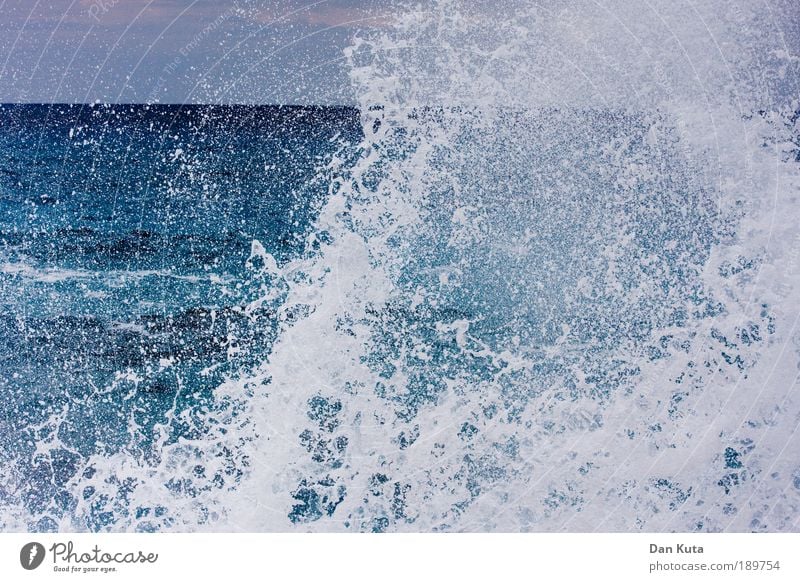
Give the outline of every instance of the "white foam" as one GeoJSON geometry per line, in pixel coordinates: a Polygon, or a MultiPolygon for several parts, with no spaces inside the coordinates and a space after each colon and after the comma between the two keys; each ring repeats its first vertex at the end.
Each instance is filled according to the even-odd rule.
{"type": "MultiPolygon", "coordinates": [[[[781,147],[762,148],[764,139],[787,144],[787,133],[755,115],[788,77],[786,60],[769,50],[771,23],[740,2],[733,11],[671,3],[650,5],[645,19],[629,4],[566,3],[561,7],[503,14],[465,13],[458,2],[440,2],[400,16],[395,30],[359,38],[347,52],[364,116],[363,156],[322,213],[318,226],[334,237],[312,260],[291,267],[308,275],[290,289],[290,302],[310,304],[310,316],[284,330],[261,374],[271,382],[262,400],[254,400],[257,431],[263,439],[241,501],[231,507],[231,529],[289,529],[285,517],[298,501],[286,494],[300,483],[332,478],[348,492],[333,514],[300,526],[317,531],[370,528],[375,519],[386,518],[392,529],[527,530],[796,529],[798,500],[790,481],[795,468],[788,454],[797,403],[787,399],[798,354],[784,349],[796,335],[796,308],[785,300],[797,289],[792,247],[798,170],[782,162],[781,147]],[[463,358],[479,358],[497,368],[492,378],[478,381],[469,373],[446,378],[446,389],[407,422],[398,417],[397,401],[377,394],[375,386],[385,384],[401,399],[417,369],[407,363],[404,342],[420,340],[406,328],[381,327],[379,313],[405,301],[399,278],[408,264],[415,234],[428,228],[423,210],[433,189],[455,177],[435,174],[435,156],[461,156],[470,163],[477,146],[451,142],[466,129],[479,140],[488,126],[501,133],[497,140],[524,140],[511,126],[492,126],[493,112],[510,106],[527,110],[558,106],[581,116],[586,110],[645,112],[652,118],[648,142],[656,162],[671,138],[686,164],[665,170],[710,194],[722,225],[738,214],[735,238],[723,238],[713,249],[695,283],[726,305],[723,313],[653,330],[650,339],[610,343],[601,357],[635,365],[639,371],[611,394],[593,398],[597,372],[586,354],[600,346],[575,342],[567,325],[553,345],[520,347],[519,335],[500,353],[478,340],[466,319],[436,323],[443,342],[450,333],[463,358]],[[340,400],[349,443],[343,467],[336,469],[313,462],[297,436],[308,427],[308,400],[317,395],[340,400]],[[745,374],[724,360],[713,332],[733,339],[747,323],[759,324],[763,342],[737,348],[749,367],[745,374]],[[719,482],[727,475],[721,454],[728,446],[743,450],[746,437],[757,444],[746,454],[745,485],[725,494],[719,482]],[[741,255],[767,261],[760,271],[731,279],[719,276],[720,265],[741,255]],[[391,381],[365,364],[387,347],[399,343],[391,381]],[[438,122],[414,122],[414,107],[461,105],[438,122]],[[370,474],[389,474],[388,499],[368,493],[370,474]],[[407,515],[392,514],[392,484],[406,491],[407,515]],[[643,348],[665,336],[667,357],[650,361],[643,348]],[[478,436],[468,443],[457,436],[459,426],[468,419],[478,427],[478,436]],[[385,152],[404,140],[411,153],[401,160],[387,160],[385,152]],[[567,363],[568,369],[552,376],[535,371],[548,363],[567,363]],[[687,386],[686,403],[670,414],[669,400],[687,386]],[[399,433],[420,434],[409,448],[399,447],[399,433]],[[505,417],[516,398],[522,410],[513,420],[505,417]],[[753,74],[781,69],[784,81],[753,74]],[[559,381],[574,377],[574,399],[559,381]],[[502,445],[514,441],[517,452],[502,453],[502,445]],[[491,419],[483,412],[494,405],[499,413],[491,419]],[[768,332],[774,317],[781,331],[768,332]]],[[[615,271],[639,242],[623,232],[604,255],[609,265],[607,294],[633,305],[660,292],[649,285],[630,290],[615,271]]],[[[642,166],[621,141],[609,168],[628,190],[660,176],[657,166],[642,166]]],[[[477,212],[473,202],[453,209],[451,247],[473,243],[493,215],[477,212]]],[[[439,292],[420,283],[411,306],[440,304],[439,292]]],[[[442,286],[459,285],[449,267],[436,267],[436,280],[442,286]]],[[[786,106],[785,93],[775,108],[786,106]]]]}
{"type": "MultiPolygon", "coordinates": [[[[205,440],[161,443],[156,461],[144,461],[133,449],[85,460],[96,469],[97,494],[83,499],[80,476],[71,482],[82,517],[102,492],[125,507],[163,505],[167,518],[135,518],[120,508],[114,530],[152,521],[171,529],[354,531],[383,527],[399,531],[796,530],[800,506],[796,446],[798,334],[798,171],[790,162],[789,128],[782,125],[798,62],[774,32],[774,22],[750,3],[568,2],[533,9],[527,1],[465,5],[442,0],[400,14],[393,28],[359,36],[345,53],[363,116],[362,155],[352,168],[334,161],[336,181],[316,224],[319,249],[280,267],[256,240],[252,246],[253,277],[267,277],[272,289],[248,311],[281,301],[279,339],[258,369],[232,377],[217,389],[205,440]],[[514,313],[576,309],[589,317],[628,324],[635,308],[654,315],[669,307],[701,308],[674,289],[659,289],[660,251],[677,252],[684,240],[667,240],[663,249],[642,250],[632,217],[654,209],[633,195],[662,177],[684,181],[709,208],[686,208],[685,216],[719,230],[702,264],[686,275],[706,306],[724,305],[717,313],[659,325],[647,337],[581,338],[579,326],[552,317],[552,329],[532,332],[519,320],[457,303],[491,289],[514,313]],[[558,188],[586,170],[552,155],[555,164],[532,166],[546,180],[533,192],[507,192],[491,201],[462,178],[494,189],[526,164],[526,142],[552,142],[591,126],[586,109],[630,119],[647,116],[648,131],[635,148],[630,134],[608,136],[606,169],[598,169],[593,183],[612,184],[608,201],[597,195],[588,215],[582,192],[558,188]],[[206,488],[196,497],[169,492],[164,483],[202,464],[208,475],[227,473],[230,451],[244,474],[242,483],[206,488]],[[543,247],[531,249],[553,222],[599,251],[583,257],[572,246],[564,264],[545,265],[559,253],[543,247]],[[288,521],[304,487],[328,496],[347,491],[331,515],[302,514],[298,524],[288,521]],[[317,461],[300,435],[305,429],[329,439],[348,437],[339,464],[317,461]],[[342,405],[330,432],[309,416],[309,401],[317,396],[342,405]],[[541,200],[534,216],[553,219],[525,225],[520,198],[541,200]],[[409,391],[437,383],[433,394],[412,411],[409,391]],[[605,393],[597,387],[614,372],[636,368],[605,393]],[[436,241],[441,265],[425,263],[425,242],[436,241]],[[726,469],[723,451],[736,448],[743,467],[726,469]],[[741,330],[757,324],[759,341],[745,343],[741,330]],[[123,496],[118,485],[127,478],[139,485],[123,496]],[[734,472],[738,482],[726,492],[722,484],[734,472]],[[600,306],[592,294],[617,301],[600,306]]],[[[8,530],[24,522],[17,509],[2,518],[8,530]]],[[[61,528],[82,527],[66,517],[61,528]]],[[[172,408],[161,435],[178,413],[172,408]]]]}

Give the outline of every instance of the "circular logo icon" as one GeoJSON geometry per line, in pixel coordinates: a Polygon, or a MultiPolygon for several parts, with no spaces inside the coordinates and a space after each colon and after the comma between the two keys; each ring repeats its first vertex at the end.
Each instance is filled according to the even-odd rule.
{"type": "Polygon", "coordinates": [[[43,545],[37,542],[31,542],[24,545],[20,552],[20,562],[23,568],[27,570],[33,570],[41,565],[45,557],[45,549],[43,545]]]}

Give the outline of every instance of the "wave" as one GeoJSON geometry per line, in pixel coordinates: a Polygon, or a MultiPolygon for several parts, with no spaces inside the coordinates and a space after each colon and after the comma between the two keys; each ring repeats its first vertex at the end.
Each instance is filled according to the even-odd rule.
{"type": "MultiPolygon", "coordinates": [[[[288,515],[293,526],[312,531],[654,530],[791,529],[793,521],[782,512],[795,496],[791,479],[798,469],[775,446],[791,436],[792,416],[766,412],[787,405],[787,387],[773,388],[766,380],[776,365],[791,375],[798,359],[781,348],[794,337],[792,307],[774,295],[776,281],[760,274],[765,261],[792,261],[791,246],[770,243],[779,202],[771,194],[797,185],[797,168],[781,163],[791,149],[790,100],[763,106],[773,80],[751,78],[749,57],[766,55],[758,16],[735,12],[733,22],[714,21],[713,33],[731,41],[739,64],[693,60],[706,49],[710,31],[698,33],[690,54],[667,55],[660,44],[669,27],[640,30],[639,47],[612,39],[624,13],[599,14],[600,6],[577,2],[556,15],[537,8],[506,19],[466,11],[456,2],[441,2],[402,15],[392,30],[358,38],[346,54],[362,111],[363,140],[358,161],[334,184],[317,226],[328,242],[297,268],[306,276],[291,288],[287,301],[308,306],[309,316],[283,331],[256,378],[269,378],[264,398],[252,401],[257,432],[267,436],[241,489],[247,501],[232,508],[230,524],[247,530],[283,529],[276,516],[288,515]],[[603,63],[584,45],[569,45],[581,33],[617,60],[603,63]],[[581,78],[589,62],[604,86],[581,78]],[[737,39],[740,18],[751,18],[745,37],[737,39]],[[743,269],[734,276],[724,274],[734,262],[743,269]],[[742,461],[732,466],[723,459],[732,454],[742,461]],[[740,394],[758,392],[756,404],[740,394]],[[765,466],[783,469],[767,478],[765,466]],[[764,139],[778,150],[764,151],[764,139]]],[[[659,9],[664,23],[679,17],[686,8],[659,9]]]]}
{"type": "Polygon", "coordinates": [[[236,280],[230,276],[225,277],[216,274],[202,275],[181,274],[165,270],[141,270],[121,271],[109,270],[96,271],[85,269],[68,269],[53,267],[37,267],[28,262],[20,261],[9,261],[0,263],[0,274],[9,275],[23,278],[33,282],[48,283],[58,283],[71,280],[94,279],[102,279],[112,285],[118,285],[130,281],[138,281],[148,278],[164,278],[193,283],[208,282],[218,284],[232,283],[236,280]]]}
{"type": "Polygon", "coordinates": [[[345,53],[361,114],[362,141],[317,170],[330,186],[300,256],[279,259],[254,240],[244,279],[261,294],[246,306],[249,326],[273,331],[234,341],[237,359],[195,394],[162,356],[166,390],[141,391],[142,378],[127,370],[46,418],[31,419],[33,467],[59,486],[34,493],[20,485],[31,473],[9,472],[0,484],[3,529],[308,531],[796,531],[800,467],[790,453],[798,404],[790,397],[798,365],[796,236],[796,103],[789,98],[798,74],[767,16],[742,3],[734,10],[669,4],[633,21],[629,2],[605,8],[579,0],[548,9],[514,1],[488,7],[444,0],[400,12],[392,27],[358,35],[345,53]],[[88,428],[74,421],[74,409],[114,392],[125,437],[105,451],[67,437],[88,428]]]}

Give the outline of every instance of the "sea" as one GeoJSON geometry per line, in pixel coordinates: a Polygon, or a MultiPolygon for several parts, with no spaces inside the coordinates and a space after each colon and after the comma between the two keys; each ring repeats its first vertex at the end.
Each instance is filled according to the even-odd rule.
{"type": "MultiPolygon", "coordinates": [[[[445,1],[404,13],[387,33],[357,38],[344,54],[357,99],[352,105],[9,104],[0,106],[0,525],[2,531],[355,531],[797,531],[800,526],[799,400],[795,396],[800,354],[798,302],[800,103],[770,97],[793,82],[791,61],[780,79],[754,79],[748,55],[765,39],[757,34],[730,36],[742,59],[685,63],[677,51],[633,58],[617,44],[616,22],[587,5],[585,34],[598,34],[615,62],[563,45],[562,24],[532,10],[502,24],[481,23],[445,1]]],[[[656,26],[642,46],[666,42],[656,26]]]]}

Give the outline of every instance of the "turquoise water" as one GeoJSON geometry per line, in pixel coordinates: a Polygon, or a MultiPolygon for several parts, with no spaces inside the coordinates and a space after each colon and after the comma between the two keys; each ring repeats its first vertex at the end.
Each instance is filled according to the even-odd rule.
{"type": "MultiPolygon", "coordinates": [[[[143,458],[153,454],[154,428],[167,414],[197,414],[208,402],[211,390],[227,375],[243,373],[268,352],[276,328],[266,306],[260,313],[244,312],[244,307],[263,293],[263,281],[253,276],[248,257],[256,239],[280,262],[304,252],[306,235],[329,186],[322,169],[332,155],[360,137],[355,110],[327,108],[130,106],[0,106],[0,394],[4,403],[0,431],[0,454],[4,467],[12,467],[21,485],[12,492],[0,488],[3,501],[13,499],[35,512],[69,512],[75,503],[63,485],[76,476],[80,459],[93,453],[125,450],[143,458]],[[63,412],[57,435],[32,428],[63,412]],[[56,437],[60,444],[47,456],[36,455],[36,442],[56,437]],[[134,388],[114,386],[121,375],[138,378],[134,388]]],[[[174,423],[166,439],[197,438],[203,422],[174,423]]],[[[85,525],[94,529],[113,517],[100,512],[85,525]]],[[[33,528],[49,528],[47,518],[33,528]]]]}

